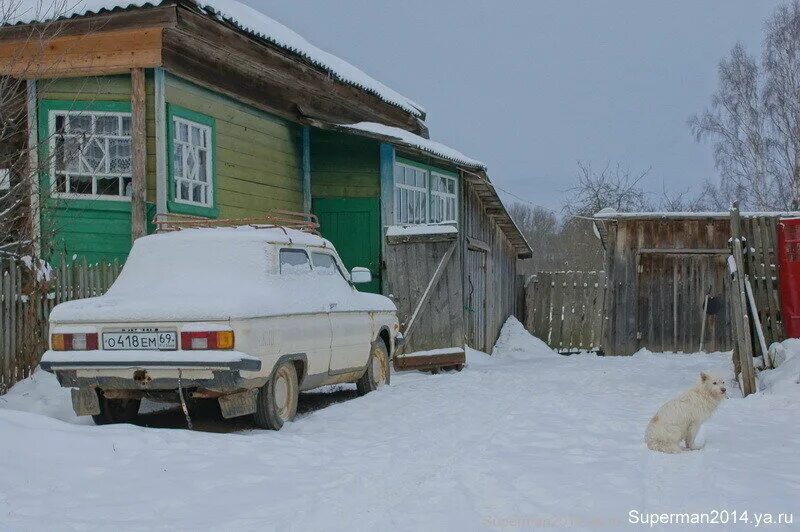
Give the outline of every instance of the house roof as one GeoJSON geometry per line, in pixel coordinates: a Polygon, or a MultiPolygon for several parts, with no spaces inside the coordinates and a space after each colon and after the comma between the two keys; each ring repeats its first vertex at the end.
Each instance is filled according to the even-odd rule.
{"type": "MultiPolygon", "coordinates": [[[[245,33],[273,44],[282,49],[298,55],[342,82],[359,88],[375,95],[382,100],[424,120],[426,111],[421,105],[391,89],[348,62],[315,46],[294,31],[257,10],[234,0],[180,0],[195,5],[210,17],[229,23],[245,33]]],[[[7,24],[30,24],[97,14],[108,11],[160,6],[166,4],[175,3],[175,0],[78,0],[66,3],[56,0],[17,0],[7,10],[12,13],[7,18],[7,24]]]]}

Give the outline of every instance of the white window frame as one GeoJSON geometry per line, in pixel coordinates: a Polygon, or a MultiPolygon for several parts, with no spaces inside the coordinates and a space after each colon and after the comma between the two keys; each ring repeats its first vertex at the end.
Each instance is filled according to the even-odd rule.
{"type": "Polygon", "coordinates": [[[458,192],[459,194],[458,177],[435,169],[407,163],[403,161],[395,161],[393,169],[394,189],[394,224],[402,226],[436,224],[458,224],[459,207],[458,192]],[[405,183],[405,177],[402,183],[397,179],[401,168],[404,172],[408,169],[423,173],[425,177],[424,186],[414,185],[405,183]],[[417,208],[423,211],[424,219],[410,219],[408,207],[409,196],[416,199],[411,200],[417,202],[417,208]],[[453,192],[451,193],[446,190],[435,190],[434,184],[440,179],[453,184],[453,192]],[[438,211],[442,206],[448,215],[442,216],[440,220],[436,220],[438,211]],[[420,198],[424,198],[425,204],[424,210],[420,206],[420,198]]]}
{"type": "MultiPolygon", "coordinates": [[[[93,134],[85,139],[90,140],[96,137],[105,139],[104,145],[105,149],[104,165],[108,172],[89,174],[82,172],[56,171],[56,141],[59,136],[78,138],[80,136],[70,133],[70,120],[66,120],[64,135],[58,135],[56,131],[56,116],[79,116],[84,117],[89,115],[92,119],[92,127],[94,131],[96,118],[112,116],[132,119],[132,114],[128,112],[96,111],[86,110],[66,110],[50,110],[48,114],[49,153],[50,161],[50,193],[52,197],[66,199],[98,199],[112,201],[130,201],[130,196],[125,195],[124,186],[125,178],[132,179],[132,167],[130,172],[110,172],[109,139],[130,140],[132,149],[132,128],[130,134],[126,135],[93,134]],[[92,194],[73,192],[69,191],[70,185],[70,175],[91,175],[92,183],[92,194]],[[119,195],[114,195],[97,194],[97,180],[104,178],[117,178],[119,182],[119,195]],[[65,175],[65,192],[57,190],[57,174],[65,175]]],[[[83,133],[80,137],[84,137],[83,133]]]]}
{"type": "Polygon", "coordinates": [[[431,171],[430,176],[431,184],[430,217],[431,223],[457,223],[458,211],[458,185],[457,178],[453,176],[435,171],[431,171]],[[453,193],[447,191],[435,190],[434,185],[438,179],[442,179],[447,183],[452,182],[453,186],[453,193]],[[444,208],[445,214],[452,208],[452,217],[442,216],[440,220],[435,219],[438,210],[444,208]]]}
{"type": "MultiPolygon", "coordinates": [[[[172,133],[173,131],[172,145],[173,165],[177,146],[182,146],[182,166],[185,172],[187,158],[190,151],[195,152],[195,158],[199,161],[198,153],[202,150],[206,155],[206,181],[190,177],[178,176],[173,166],[172,171],[174,191],[174,202],[204,208],[214,208],[214,200],[213,147],[212,127],[180,116],[173,116],[172,133]],[[195,186],[205,186],[205,202],[181,198],[180,194],[182,181],[189,185],[190,197],[195,186]],[[198,128],[205,139],[205,146],[196,146],[192,143],[191,128],[198,128]],[[189,133],[186,141],[177,139],[180,124],[185,124],[189,133]]],[[[199,173],[199,162],[197,167],[199,173]]]]}
{"type": "Polygon", "coordinates": [[[394,187],[395,224],[400,225],[420,225],[427,224],[430,218],[430,203],[429,192],[430,176],[428,170],[412,165],[397,161],[394,168],[394,187]],[[425,179],[424,186],[411,185],[397,182],[398,168],[409,169],[423,172],[425,179]],[[416,205],[417,212],[422,211],[423,219],[418,219],[409,220],[410,213],[408,209],[408,202],[409,196],[416,205]],[[424,199],[425,205],[423,210],[420,199],[424,199]]]}

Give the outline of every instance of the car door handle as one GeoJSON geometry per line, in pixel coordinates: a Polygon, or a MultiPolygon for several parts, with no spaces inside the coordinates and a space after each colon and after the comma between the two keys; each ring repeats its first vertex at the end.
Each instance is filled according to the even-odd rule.
{"type": "Polygon", "coordinates": [[[334,310],[338,305],[338,303],[330,303],[329,306],[329,310],[334,310]]]}

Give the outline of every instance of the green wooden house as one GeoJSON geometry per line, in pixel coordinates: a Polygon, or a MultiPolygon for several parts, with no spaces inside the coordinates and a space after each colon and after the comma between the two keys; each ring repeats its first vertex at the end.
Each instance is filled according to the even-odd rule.
{"type": "Polygon", "coordinates": [[[521,311],[515,260],[532,252],[492,188],[484,165],[428,138],[424,109],[344,61],[322,51],[263,14],[233,0],[175,0],[123,3],[108,0],[104,8],[91,12],[81,7],[57,14],[21,9],[0,30],[0,74],[25,81],[27,128],[26,168],[38,176],[32,185],[33,236],[43,257],[85,257],[91,261],[126,257],[134,239],[153,231],[156,215],[178,214],[229,219],[260,217],[276,210],[311,212],[319,217],[322,234],[335,244],[347,266],[369,266],[375,280],[367,289],[394,297],[406,327],[414,323],[407,352],[420,358],[433,348],[463,355],[464,342],[489,350],[507,316],[521,311]]]}

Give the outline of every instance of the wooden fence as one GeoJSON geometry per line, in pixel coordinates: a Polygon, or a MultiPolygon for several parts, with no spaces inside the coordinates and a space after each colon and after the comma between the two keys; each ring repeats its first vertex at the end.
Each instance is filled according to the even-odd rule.
{"type": "Polygon", "coordinates": [[[539,272],[528,283],[525,296],[526,300],[525,324],[528,331],[544,341],[552,348],[561,352],[570,352],[599,350],[602,335],[603,317],[603,306],[606,283],[604,271],[581,272],[568,271],[566,272],[539,272]]]}
{"type": "Polygon", "coordinates": [[[767,346],[785,339],[780,313],[777,233],[779,218],[774,216],[740,217],[741,233],[745,239],[745,247],[743,255],[744,265],[751,283],[759,320],[767,346]]]}
{"type": "Polygon", "coordinates": [[[59,266],[52,270],[48,267],[6,258],[0,258],[0,396],[16,382],[28,376],[35,368],[48,343],[48,317],[53,307],[61,302],[104,294],[122,269],[119,261],[90,264],[84,260],[68,263],[63,256],[54,261],[59,266]]]}

